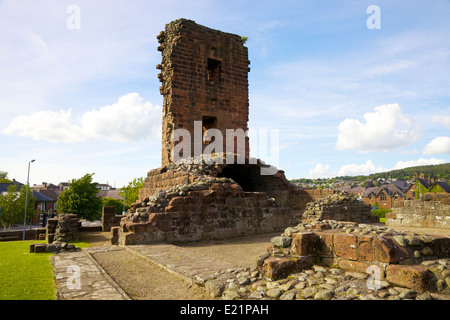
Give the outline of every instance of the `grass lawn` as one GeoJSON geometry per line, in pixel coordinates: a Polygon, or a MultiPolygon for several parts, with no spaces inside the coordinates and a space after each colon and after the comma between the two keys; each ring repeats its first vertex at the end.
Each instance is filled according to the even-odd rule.
{"type": "MultiPolygon", "coordinates": [[[[52,270],[52,266],[50,260],[51,253],[29,253],[29,248],[31,243],[45,242],[33,240],[34,241],[22,241],[0,242],[0,300],[55,300],[55,293],[52,270]]],[[[88,243],[73,243],[78,247],[85,247],[90,245],[88,243]]]]}

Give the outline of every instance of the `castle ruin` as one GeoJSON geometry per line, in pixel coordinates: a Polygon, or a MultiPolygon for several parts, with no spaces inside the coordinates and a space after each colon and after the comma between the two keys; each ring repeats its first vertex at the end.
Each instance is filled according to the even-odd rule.
{"type": "Polygon", "coordinates": [[[163,61],[156,66],[161,72],[157,75],[161,83],[160,92],[163,96],[162,155],[162,167],[149,171],[139,195],[139,199],[122,219],[119,227],[113,229],[113,243],[128,244],[186,241],[227,238],[242,235],[280,231],[293,224],[308,202],[330,195],[320,190],[307,191],[298,189],[285,178],[283,171],[277,169],[271,174],[260,174],[264,168],[273,168],[262,161],[249,156],[249,140],[247,136],[249,115],[248,78],[249,67],[248,52],[240,36],[211,29],[186,19],[179,19],[166,24],[165,29],[157,37],[163,61]]]}

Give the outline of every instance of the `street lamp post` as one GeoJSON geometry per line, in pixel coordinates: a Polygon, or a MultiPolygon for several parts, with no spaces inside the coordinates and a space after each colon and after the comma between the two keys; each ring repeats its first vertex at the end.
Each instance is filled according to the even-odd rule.
{"type": "Polygon", "coordinates": [[[26,225],[26,221],[27,205],[27,198],[28,194],[29,178],[30,166],[31,162],[32,162],[36,161],[34,159],[30,161],[29,160],[28,167],[27,181],[26,192],[25,209],[24,215],[24,219],[23,236],[23,240],[25,240],[26,225]]]}
{"type": "Polygon", "coordinates": [[[126,206],[125,201],[126,203],[126,193],[125,186],[123,190],[124,194],[123,209],[123,213],[121,214],[125,215],[125,210],[126,206]]]}

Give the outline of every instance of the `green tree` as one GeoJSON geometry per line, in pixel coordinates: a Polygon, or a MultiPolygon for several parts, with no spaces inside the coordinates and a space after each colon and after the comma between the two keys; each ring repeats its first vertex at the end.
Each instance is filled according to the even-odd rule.
{"type": "Polygon", "coordinates": [[[0,171],[0,179],[7,179],[8,172],[2,171],[0,171]]]}
{"type": "Polygon", "coordinates": [[[73,179],[69,185],[69,187],[66,191],[62,192],[57,201],[57,209],[59,213],[72,213],[77,214],[79,218],[83,218],[87,220],[92,221],[101,217],[102,200],[96,196],[98,192],[98,184],[92,182],[92,177],[94,174],[85,174],[81,179],[73,179]]]}
{"type": "Polygon", "coordinates": [[[0,221],[4,229],[5,230],[10,228],[12,224],[17,223],[17,210],[18,212],[17,203],[17,186],[13,184],[7,187],[7,192],[0,196],[0,206],[1,210],[0,217],[0,221]]]}
{"type": "Polygon", "coordinates": [[[102,197],[102,207],[110,206],[115,207],[115,214],[120,215],[122,214],[123,208],[123,201],[121,200],[116,199],[108,197],[104,197],[103,199],[102,197]]]}
{"type": "Polygon", "coordinates": [[[12,181],[8,179],[8,173],[4,171],[0,171],[0,183],[13,183],[12,181]]]}
{"type": "MultiPolygon", "coordinates": [[[[22,187],[19,193],[17,189],[17,185],[11,184],[7,189],[6,193],[0,196],[0,206],[1,210],[0,215],[0,222],[5,230],[10,228],[14,224],[23,222],[25,206],[26,186],[22,186],[22,187]]],[[[35,198],[32,194],[32,191],[29,187],[28,194],[28,200],[26,216],[26,221],[30,221],[31,217],[35,214],[35,198]]]]}
{"type": "Polygon", "coordinates": [[[128,185],[120,190],[119,195],[123,198],[125,192],[125,200],[126,210],[128,210],[131,206],[131,204],[135,203],[138,198],[139,194],[139,190],[143,187],[144,182],[144,178],[140,177],[142,178],[136,178],[131,181],[128,185]]]}

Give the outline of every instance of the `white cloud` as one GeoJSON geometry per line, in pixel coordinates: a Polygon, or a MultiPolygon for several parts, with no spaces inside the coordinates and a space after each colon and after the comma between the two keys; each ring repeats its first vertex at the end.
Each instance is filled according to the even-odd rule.
{"type": "Polygon", "coordinates": [[[336,145],[336,150],[342,150],[355,149],[361,152],[384,151],[392,150],[397,147],[409,145],[417,140],[420,135],[418,127],[413,122],[410,117],[403,113],[398,104],[388,104],[375,107],[375,112],[364,113],[364,123],[356,119],[346,119],[339,124],[339,128],[338,137],[336,145]]]}
{"type": "Polygon", "coordinates": [[[439,123],[440,123],[446,127],[448,129],[450,129],[450,116],[435,116],[433,117],[432,118],[432,122],[439,123]]]}
{"type": "Polygon", "coordinates": [[[338,172],[338,176],[349,176],[364,175],[368,175],[373,173],[384,172],[388,170],[386,168],[380,167],[375,166],[375,165],[371,160],[367,160],[366,163],[362,164],[358,164],[352,163],[354,164],[345,165],[340,168],[338,172]]]}
{"type": "Polygon", "coordinates": [[[404,169],[405,168],[419,166],[430,165],[434,165],[446,163],[447,161],[443,159],[439,159],[431,158],[432,159],[419,158],[418,160],[400,161],[398,161],[394,168],[392,170],[404,169]]]}
{"type": "Polygon", "coordinates": [[[354,163],[346,165],[341,166],[339,170],[335,171],[330,169],[330,165],[318,163],[315,168],[309,171],[308,178],[327,178],[341,176],[345,176],[368,175],[374,173],[389,171],[382,167],[376,166],[371,160],[367,160],[364,164],[358,164],[354,163]]]}
{"type": "Polygon", "coordinates": [[[450,154],[450,137],[442,136],[441,136],[434,139],[426,145],[423,151],[423,154],[450,154]]]}
{"type": "Polygon", "coordinates": [[[330,171],[330,165],[324,165],[320,163],[318,163],[315,168],[309,171],[308,177],[311,178],[325,178],[332,177],[334,176],[333,172],[330,171]]]}
{"type": "Polygon", "coordinates": [[[143,100],[137,93],[130,93],[119,98],[116,103],[86,112],[81,116],[80,121],[76,122],[71,109],[56,112],[52,111],[42,111],[16,117],[10,123],[3,131],[3,134],[30,137],[35,140],[43,140],[58,143],[70,143],[104,138],[115,141],[135,141],[144,139],[152,136],[157,136],[161,126],[161,108],[143,100]]]}

